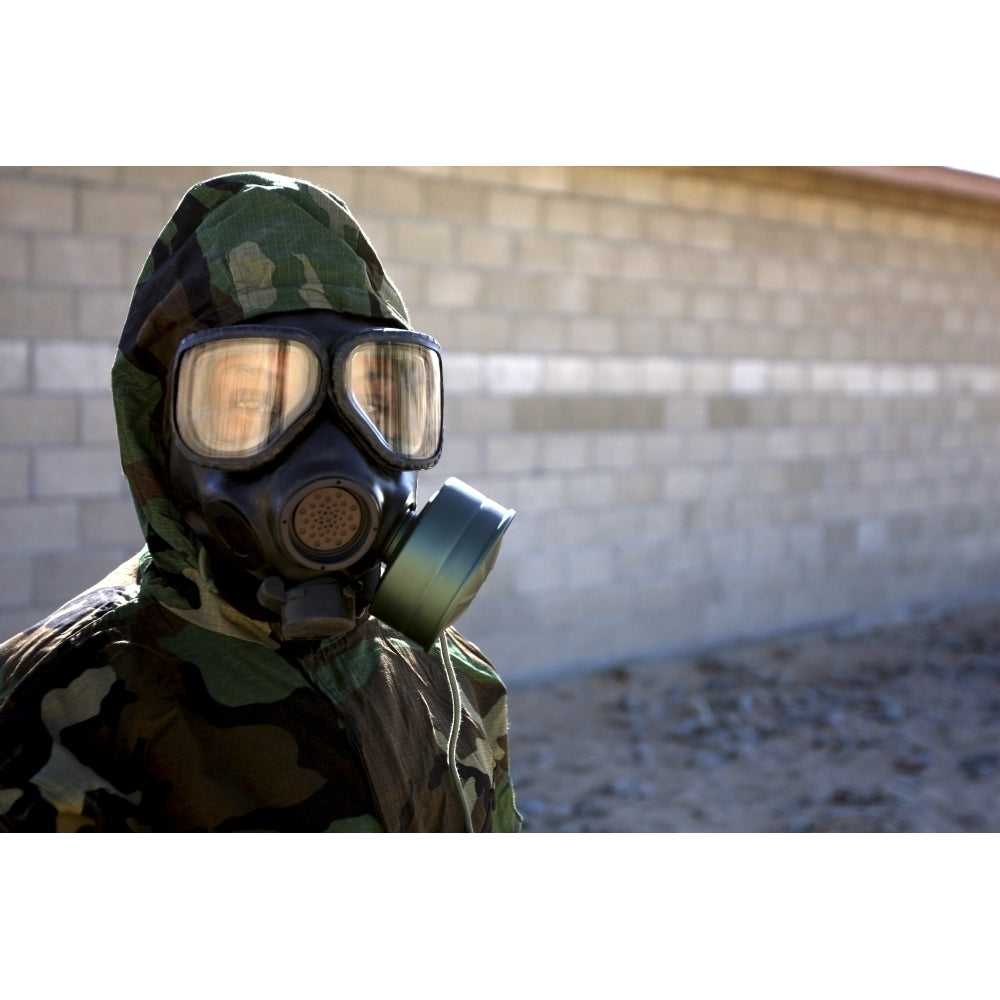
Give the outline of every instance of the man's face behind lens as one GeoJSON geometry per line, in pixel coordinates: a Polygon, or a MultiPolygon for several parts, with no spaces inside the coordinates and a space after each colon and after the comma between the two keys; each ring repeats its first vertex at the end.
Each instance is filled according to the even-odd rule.
{"type": "Polygon", "coordinates": [[[251,455],[279,436],[310,404],[320,377],[319,365],[302,343],[255,339],[208,344],[181,367],[180,398],[189,401],[190,444],[208,457],[251,455]]]}
{"type": "Polygon", "coordinates": [[[391,450],[411,456],[421,456],[432,446],[439,415],[435,413],[436,398],[431,388],[435,380],[429,357],[425,353],[405,344],[363,344],[353,350],[347,359],[345,377],[350,395],[391,450]]]}

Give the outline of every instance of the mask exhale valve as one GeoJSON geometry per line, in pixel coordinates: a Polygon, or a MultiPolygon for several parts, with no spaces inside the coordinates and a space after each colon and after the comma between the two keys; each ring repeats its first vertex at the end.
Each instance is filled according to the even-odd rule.
{"type": "Polygon", "coordinates": [[[458,479],[449,478],[418,515],[408,511],[386,545],[385,560],[387,566],[371,603],[371,613],[429,650],[439,635],[459,618],[473,600],[495,563],[503,536],[516,512],[501,506],[458,479]]]}

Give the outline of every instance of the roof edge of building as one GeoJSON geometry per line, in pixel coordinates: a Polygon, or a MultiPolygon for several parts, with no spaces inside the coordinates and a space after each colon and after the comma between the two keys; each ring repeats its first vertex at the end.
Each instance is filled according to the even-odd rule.
{"type": "Polygon", "coordinates": [[[952,167],[935,166],[819,166],[815,168],[861,179],[898,186],[912,187],[949,194],[1000,202],[1000,178],[952,167]]]}

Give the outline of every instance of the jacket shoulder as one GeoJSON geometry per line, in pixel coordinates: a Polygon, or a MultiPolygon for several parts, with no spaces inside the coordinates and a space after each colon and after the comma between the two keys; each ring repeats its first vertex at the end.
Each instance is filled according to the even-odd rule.
{"type": "Polygon", "coordinates": [[[12,690],[40,666],[63,658],[88,641],[103,628],[109,614],[133,601],[138,593],[138,556],[117,568],[105,578],[65,603],[41,621],[0,644],[0,705],[7,698],[12,690]]]}

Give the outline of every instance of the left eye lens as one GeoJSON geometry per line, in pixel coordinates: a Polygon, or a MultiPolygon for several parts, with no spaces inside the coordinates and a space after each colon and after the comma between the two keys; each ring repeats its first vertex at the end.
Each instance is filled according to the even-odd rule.
{"type": "Polygon", "coordinates": [[[261,451],[285,432],[309,407],[318,389],[320,374],[319,362],[307,346],[298,342],[259,338],[225,340],[195,345],[181,358],[175,415],[178,432],[189,448],[206,457],[249,457],[261,451]]]}

